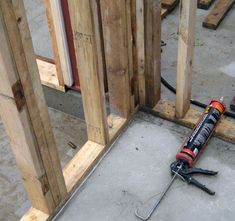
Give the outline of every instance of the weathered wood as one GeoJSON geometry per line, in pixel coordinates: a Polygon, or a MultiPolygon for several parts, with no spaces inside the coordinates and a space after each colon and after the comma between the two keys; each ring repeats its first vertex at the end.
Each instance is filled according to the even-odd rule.
{"type": "MultiPolygon", "coordinates": [[[[131,118],[127,119],[112,114],[108,116],[109,131],[110,141],[107,145],[101,145],[91,141],[88,141],[81,149],[65,167],[64,166],[63,172],[66,185],[68,192],[69,197],[73,192],[86,178],[103,155],[105,153],[115,140],[123,131],[129,122],[131,118]]],[[[44,213],[33,208],[32,208],[22,217],[21,221],[30,221],[34,220],[41,221],[50,221],[53,215],[48,215],[44,213]]],[[[136,108],[133,114],[138,110],[136,108]]]]}
{"type": "Polygon", "coordinates": [[[49,32],[50,34],[51,41],[53,53],[56,66],[58,81],[59,81],[59,85],[64,86],[64,81],[62,69],[61,61],[59,53],[59,47],[57,39],[56,32],[55,23],[54,25],[55,20],[53,19],[51,6],[50,4],[50,0],[44,0],[45,9],[47,18],[49,32]]]}
{"type": "Polygon", "coordinates": [[[211,5],[212,5],[215,0],[197,0],[197,7],[201,9],[205,9],[205,10],[209,9],[211,5]]]}
{"type": "Polygon", "coordinates": [[[108,141],[108,131],[106,110],[105,103],[104,88],[103,84],[102,61],[101,63],[98,56],[102,56],[100,50],[100,33],[99,26],[95,25],[97,22],[98,16],[97,5],[97,1],[77,0],[68,0],[72,28],[73,32],[76,55],[82,94],[83,105],[87,127],[88,137],[89,140],[96,142],[102,145],[106,144],[108,141]]]}
{"type": "Polygon", "coordinates": [[[65,91],[65,87],[60,85],[57,77],[57,73],[55,64],[38,58],[39,59],[36,59],[38,67],[40,77],[41,81],[42,84],[51,88],[55,88],[53,89],[59,90],[64,92],[65,91]]]}
{"type": "MultiPolygon", "coordinates": [[[[63,15],[61,7],[61,2],[57,0],[45,0],[43,1],[47,1],[46,6],[51,8],[49,10],[51,14],[48,18],[49,19],[47,20],[52,19],[52,21],[47,23],[50,23],[54,25],[54,33],[51,33],[52,29],[50,32],[51,38],[53,39],[55,34],[55,38],[56,42],[52,42],[52,47],[57,44],[58,51],[58,55],[61,68],[65,85],[70,87],[73,83],[72,73],[71,66],[70,58],[68,48],[67,39],[65,31],[63,15]]],[[[55,52],[56,48],[52,50],[55,52]]]]}
{"type": "Polygon", "coordinates": [[[194,40],[195,28],[196,16],[197,2],[194,0],[182,0],[180,3],[180,14],[179,33],[178,48],[177,71],[177,75],[176,98],[176,118],[180,118],[184,117],[190,106],[191,91],[192,83],[192,76],[193,56],[194,40]]]}
{"type": "Polygon", "coordinates": [[[154,107],[160,98],[161,84],[161,27],[161,4],[159,0],[144,0],[144,8],[145,24],[144,22],[145,30],[145,105],[149,107],[154,107]]]}
{"type": "Polygon", "coordinates": [[[47,214],[42,212],[42,211],[36,209],[32,207],[27,211],[27,213],[19,220],[22,221],[49,221],[50,219],[50,215],[47,214]]]}
{"type": "MultiPolygon", "coordinates": [[[[190,128],[194,128],[200,118],[203,112],[192,108],[190,108],[184,117],[179,119],[175,117],[175,106],[174,102],[169,101],[165,100],[160,100],[158,104],[152,109],[152,114],[159,116],[165,119],[182,125],[190,128]]],[[[224,140],[235,144],[235,126],[234,122],[228,119],[224,118],[223,118],[219,121],[218,125],[215,130],[214,135],[219,138],[224,140]]]]}
{"type": "Polygon", "coordinates": [[[142,0],[136,0],[135,15],[135,22],[136,26],[135,35],[135,56],[137,69],[138,83],[139,103],[142,105],[146,104],[145,103],[145,42],[144,38],[145,40],[144,15],[144,1],[142,0]]]}
{"type": "Polygon", "coordinates": [[[179,2],[179,0],[161,0],[161,3],[162,7],[170,10],[174,8],[175,8],[175,7],[179,2]]]}
{"type": "Polygon", "coordinates": [[[111,112],[119,115],[126,118],[130,115],[131,111],[131,99],[130,78],[128,62],[128,46],[126,8],[126,1],[124,0],[108,1],[110,0],[100,0],[101,12],[103,29],[104,43],[106,63],[108,84],[109,94],[109,100],[111,112]]]}
{"type": "Polygon", "coordinates": [[[10,138],[12,149],[15,155],[26,190],[33,206],[37,209],[41,210],[45,213],[52,213],[56,207],[63,199],[67,193],[59,159],[49,118],[48,112],[43,93],[36,62],[24,7],[23,0],[0,0],[0,40],[1,44],[0,53],[0,110],[1,116],[7,132],[10,138]]]}
{"type": "Polygon", "coordinates": [[[205,27],[211,29],[217,29],[217,28],[222,21],[225,16],[229,11],[232,7],[235,2],[235,0],[219,0],[215,5],[214,7],[205,18],[203,22],[203,27],[205,27]]]}
{"type": "Polygon", "coordinates": [[[128,69],[130,85],[130,108],[131,113],[134,111],[135,107],[135,89],[136,79],[134,71],[134,55],[133,46],[134,48],[133,42],[133,38],[132,27],[133,29],[132,20],[132,10],[133,4],[130,4],[134,1],[130,0],[126,0],[125,8],[126,10],[126,27],[127,39],[128,57],[128,69]]]}

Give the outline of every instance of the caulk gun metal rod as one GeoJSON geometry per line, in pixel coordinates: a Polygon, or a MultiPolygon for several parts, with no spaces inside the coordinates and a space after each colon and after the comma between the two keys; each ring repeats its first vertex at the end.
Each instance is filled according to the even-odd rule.
{"type": "Polygon", "coordinates": [[[144,221],[148,220],[156,209],[166,194],[169,189],[173,183],[178,174],[179,170],[182,168],[183,162],[179,167],[177,171],[174,175],[169,183],[166,187],[159,200],[155,203],[153,207],[150,211],[148,215],[145,217],[140,214],[139,213],[138,207],[135,211],[135,215],[139,218],[144,221]]]}

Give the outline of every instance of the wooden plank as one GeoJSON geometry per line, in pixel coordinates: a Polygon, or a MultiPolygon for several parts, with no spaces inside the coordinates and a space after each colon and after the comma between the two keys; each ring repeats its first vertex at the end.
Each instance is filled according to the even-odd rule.
{"type": "Polygon", "coordinates": [[[137,68],[138,85],[139,103],[142,105],[146,104],[145,103],[145,41],[144,14],[144,1],[142,0],[136,0],[135,15],[135,23],[136,27],[135,32],[135,61],[137,68]]]}
{"type": "Polygon", "coordinates": [[[0,108],[1,116],[8,134],[10,138],[12,149],[15,155],[26,190],[33,206],[37,209],[41,210],[46,213],[53,213],[55,208],[65,196],[67,193],[59,159],[49,118],[48,112],[41,85],[30,34],[28,26],[24,7],[23,0],[0,0],[0,36],[1,40],[0,57],[1,76],[0,85],[0,108]]]}
{"type": "Polygon", "coordinates": [[[219,0],[215,5],[214,7],[205,18],[203,22],[203,27],[204,27],[215,30],[219,25],[222,21],[225,16],[229,11],[232,7],[235,2],[235,0],[219,0]]]}
{"type": "Polygon", "coordinates": [[[22,221],[48,221],[50,220],[50,216],[48,214],[44,213],[43,212],[32,207],[27,211],[27,213],[19,220],[22,221]]]}
{"type": "Polygon", "coordinates": [[[167,9],[172,10],[174,7],[175,9],[175,7],[179,2],[179,0],[161,0],[161,3],[162,7],[167,9]]]}
{"type": "Polygon", "coordinates": [[[64,86],[64,81],[62,69],[61,61],[59,53],[59,47],[56,34],[56,30],[53,17],[52,15],[52,11],[50,3],[50,0],[44,0],[45,9],[47,18],[48,27],[50,35],[52,47],[54,58],[56,66],[58,81],[59,81],[59,85],[64,86]]]}
{"type": "Polygon", "coordinates": [[[112,114],[110,114],[108,118],[109,134],[110,140],[114,140],[118,134],[118,131],[122,131],[119,129],[122,128],[125,124],[127,121],[126,119],[116,115],[112,114]]]}
{"type": "Polygon", "coordinates": [[[37,64],[41,81],[42,84],[51,88],[65,92],[65,87],[60,85],[57,77],[57,72],[55,64],[45,61],[44,61],[40,59],[36,59],[37,64]]]}
{"type": "Polygon", "coordinates": [[[80,81],[81,85],[82,97],[86,123],[87,125],[88,139],[103,145],[108,142],[108,130],[104,91],[102,67],[101,68],[102,63],[99,59],[99,56],[101,56],[100,45],[100,31],[96,24],[96,19],[98,19],[97,2],[95,1],[79,0],[72,0],[68,1],[72,28],[74,36],[74,42],[80,81]]]}
{"type": "MultiPolygon", "coordinates": [[[[179,124],[193,129],[200,118],[203,112],[192,108],[190,108],[184,117],[179,119],[175,117],[175,106],[174,102],[169,101],[165,100],[161,100],[152,110],[152,114],[156,115],[170,121],[175,122],[179,124]]],[[[234,122],[224,117],[223,117],[216,128],[214,134],[217,137],[224,140],[235,144],[235,126],[234,122]]]]}
{"type": "Polygon", "coordinates": [[[215,0],[197,0],[197,6],[198,8],[208,10],[215,0]]]}
{"type": "Polygon", "coordinates": [[[84,178],[94,166],[97,161],[98,161],[105,150],[105,146],[91,141],[87,141],[87,142],[81,149],[65,167],[63,171],[63,172],[65,179],[66,185],[68,192],[72,191],[78,184],[79,186],[84,179],[84,178]]]}
{"type": "Polygon", "coordinates": [[[135,89],[136,79],[134,71],[134,57],[133,46],[134,48],[133,41],[133,37],[132,28],[134,27],[132,24],[132,13],[133,1],[131,0],[126,0],[126,6],[125,4],[126,13],[125,18],[126,16],[126,27],[127,39],[128,57],[128,69],[130,85],[130,108],[131,113],[134,111],[135,107],[135,89]]]}
{"type": "Polygon", "coordinates": [[[161,84],[161,27],[161,4],[159,0],[145,0],[144,3],[145,25],[144,23],[145,29],[145,105],[149,107],[154,107],[160,98],[161,84]]]}
{"type": "Polygon", "coordinates": [[[182,0],[180,3],[180,12],[179,35],[178,44],[177,75],[176,98],[176,117],[180,118],[184,117],[190,106],[191,91],[192,83],[192,74],[193,54],[194,42],[195,28],[196,16],[197,2],[194,0],[182,0]]]}
{"type": "MultiPolygon", "coordinates": [[[[56,44],[57,44],[58,51],[58,55],[63,76],[64,82],[65,85],[69,87],[73,85],[73,80],[71,66],[70,58],[68,48],[67,39],[65,31],[63,15],[61,7],[61,3],[60,0],[44,0],[48,2],[46,2],[46,7],[50,7],[49,12],[50,10],[51,16],[50,14],[49,19],[52,19],[51,23],[53,23],[54,27],[54,33],[52,34],[51,32],[49,33],[54,36],[51,37],[53,39],[55,34],[55,38],[56,42],[57,43],[52,43],[52,47],[56,44]]],[[[55,52],[56,47],[53,51],[55,52]]]]}
{"type": "Polygon", "coordinates": [[[105,53],[107,74],[109,94],[109,100],[111,112],[120,116],[126,118],[130,115],[131,111],[131,103],[130,98],[131,94],[130,85],[130,76],[128,62],[128,47],[127,30],[126,7],[126,1],[124,0],[111,1],[107,0],[101,0],[100,2],[103,31],[105,53]]]}

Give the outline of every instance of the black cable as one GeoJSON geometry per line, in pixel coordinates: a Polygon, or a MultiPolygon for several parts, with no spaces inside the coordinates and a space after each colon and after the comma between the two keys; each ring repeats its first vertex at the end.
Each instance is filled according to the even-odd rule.
{"type": "MultiPolygon", "coordinates": [[[[171,85],[162,77],[161,78],[161,83],[168,89],[173,93],[176,94],[176,89],[171,85]]],[[[207,106],[207,105],[196,100],[190,99],[190,103],[197,106],[205,109],[207,106]]],[[[225,111],[224,115],[235,119],[235,114],[231,112],[227,111],[225,111]]]]}

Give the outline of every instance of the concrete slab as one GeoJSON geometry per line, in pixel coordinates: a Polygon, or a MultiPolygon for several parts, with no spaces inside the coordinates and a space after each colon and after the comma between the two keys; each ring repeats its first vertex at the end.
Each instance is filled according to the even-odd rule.
{"type": "MultiPolygon", "coordinates": [[[[169,165],[174,159],[177,151],[190,130],[175,124],[142,113],[138,113],[123,135],[116,142],[110,152],[103,160],[93,174],[81,188],[55,221],[112,221],[117,221],[138,220],[134,215],[135,207],[140,206],[146,208],[152,205],[171,178],[169,170],[169,165]]],[[[219,171],[219,174],[215,177],[209,177],[197,176],[198,180],[217,192],[215,196],[211,196],[192,186],[190,186],[177,179],[164,200],[150,220],[169,221],[180,221],[189,216],[191,221],[203,220],[224,221],[233,220],[235,213],[235,199],[233,195],[235,191],[235,146],[215,138],[213,138],[202,156],[196,166],[219,171]]]]}

